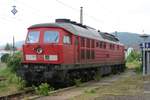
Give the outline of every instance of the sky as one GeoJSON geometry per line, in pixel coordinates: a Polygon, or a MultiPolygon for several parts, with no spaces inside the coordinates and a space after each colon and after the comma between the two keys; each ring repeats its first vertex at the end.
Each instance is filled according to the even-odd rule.
{"type": "Polygon", "coordinates": [[[123,32],[130,32],[142,34],[144,29],[144,33],[149,34],[150,34],[150,0],[0,0],[0,45],[2,45],[8,43],[12,43],[13,37],[14,36],[15,37],[15,41],[20,41],[25,40],[25,39],[27,32],[27,28],[33,24],[54,22],[56,18],[66,18],[79,22],[80,20],[80,7],[83,6],[83,24],[90,26],[98,30],[106,32],[116,32],[114,31],[123,32]],[[11,9],[12,11],[14,5],[15,5],[18,12],[14,16],[11,12],[11,9]]]}

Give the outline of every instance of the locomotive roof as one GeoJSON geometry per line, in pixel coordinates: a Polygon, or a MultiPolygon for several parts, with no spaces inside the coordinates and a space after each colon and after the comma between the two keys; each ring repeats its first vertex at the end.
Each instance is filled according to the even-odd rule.
{"type": "Polygon", "coordinates": [[[72,34],[88,38],[90,38],[98,40],[110,42],[120,44],[118,41],[114,41],[113,37],[111,37],[111,39],[105,38],[106,36],[101,34],[104,34],[100,32],[99,32],[96,30],[87,26],[83,26],[75,25],[71,23],[61,23],[63,22],[59,23],[61,22],[57,22],[55,23],[50,23],[36,24],[29,27],[30,30],[30,28],[34,28],[49,27],[59,27],[64,29],[72,33],[72,34]]]}
{"type": "Polygon", "coordinates": [[[99,34],[96,30],[86,27],[88,28],[79,27],[81,26],[74,25],[70,23],[45,23],[43,24],[37,24],[30,27],[29,28],[44,27],[59,27],[64,29],[74,34],[75,35],[77,35],[89,38],[97,39],[100,40],[98,39],[103,39],[101,35],[99,35],[99,34]]]}
{"type": "Polygon", "coordinates": [[[119,42],[119,39],[112,34],[110,34],[106,32],[100,32],[100,35],[105,39],[107,39],[111,41],[118,42],[119,42]]]}

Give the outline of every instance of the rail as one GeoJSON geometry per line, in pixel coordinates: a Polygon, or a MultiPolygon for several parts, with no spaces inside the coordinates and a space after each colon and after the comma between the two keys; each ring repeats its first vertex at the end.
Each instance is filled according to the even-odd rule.
{"type": "Polygon", "coordinates": [[[18,100],[25,96],[27,94],[32,94],[34,91],[35,90],[31,88],[27,88],[23,90],[18,92],[6,95],[2,96],[0,96],[0,100],[18,100]]]}

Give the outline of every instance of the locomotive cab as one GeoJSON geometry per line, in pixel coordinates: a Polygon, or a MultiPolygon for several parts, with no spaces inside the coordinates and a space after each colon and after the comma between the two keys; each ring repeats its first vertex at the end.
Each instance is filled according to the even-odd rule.
{"type": "Polygon", "coordinates": [[[28,28],[28,33],[26,38],[25,43],[23,46],[23,59],[22,66],[19,73],[21,73],[21,76],[30,83],[37,83],[38,79],[39,81],[39,83],[48,80],[48,82],[54,82],[56,79],[60,81],[62,80],[58,79],[56,78],[61,76],[56,75],[59,71],[57,70],[61,68],[59,67],[64,65],[62,64],[73,63],[74,58],[73,54],[74,52],[72,48],[72,34],[67,31],[59,27],[58,27],[51,25],[48,27],[45,26],[40,24],[39,26],[32,26],[28,28]]]}
{"type": "Polygon", "coordinates": [[[36,28],[29,28],[25,43],[23,46],[23,57],[22,67],[20,70],[21,76],[30,83],[37,83],[39,79],[39,83],[46,80],[52,81],[52,77],[54,76],[54,72],[51,70],[53,70],[59,66],[63,61],[62,57],[63,57],[62,51],[63,47],[62,42],[63,39],[61,38],[63,34],[61,29],[57,28],[53,28],[49,27],[50,28],[40,27],[36,28]]]}
{"type": "Polygon", "coordinates": [[[26,40],[25,44],[23,45],[24,57],[24,63],[44,63],[42,62],[47,63],[56,64],[61,63],[60,57],[61,59],[61,53],[58,51],[61,51],[62,47],[62,44],[60,40],[61,40],[60,36],[61,30],[57,29],[49,28],[38,28],[36,29],[29,29],[29,30],[26,40]]]}

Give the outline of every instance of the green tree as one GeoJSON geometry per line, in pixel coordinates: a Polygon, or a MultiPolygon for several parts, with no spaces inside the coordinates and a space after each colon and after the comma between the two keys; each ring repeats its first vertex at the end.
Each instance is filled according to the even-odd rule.
{"type": "Polygon", "coordinates": [[[11,44],[7,43],[4,49],[7,50],[17,50],[17,49],[14,45],[14,48],[11,44]]]}
{"type": "Polygon", "coordinates": [[[11,50],[11,45],[8,43],[7,43],[4,49],[7,50],[11,50]]]}

